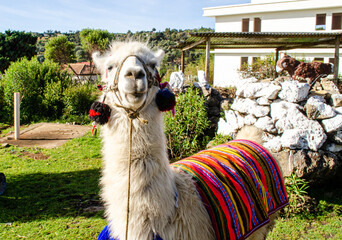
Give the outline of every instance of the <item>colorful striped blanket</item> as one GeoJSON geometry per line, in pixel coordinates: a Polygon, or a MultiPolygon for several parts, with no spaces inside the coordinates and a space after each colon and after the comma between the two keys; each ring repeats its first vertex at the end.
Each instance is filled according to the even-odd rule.
{"type": "Polygon", "coordinates": [[[288,204],[288,200],[283,180],[278,165],[270,154],[261,146],[253,142],[245,140],[234,140],[207,150],[202,151],[192,156],[172,164],[172,166],[192,175],[198,192],[210,216],[217,239],[244,239],[256,230],[269,222],[269,216],[288,204]]]}

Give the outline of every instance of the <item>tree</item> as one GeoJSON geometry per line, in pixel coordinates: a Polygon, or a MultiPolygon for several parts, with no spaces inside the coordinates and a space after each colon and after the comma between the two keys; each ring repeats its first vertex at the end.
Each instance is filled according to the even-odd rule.
{"type": "Polygon", "coordinates": [[[66,64],[72,62],[74,58],[74,53],[75,47],[74,43],[68,41],[67,37],[64,35],[59,35],[61,36],[54,37],[49,39],[45,46],[45,59],[51,60],[59,64],[60,65],[66,64]]]}
{"type": "Polygon", "coordinates": [[[92,53],[96,51],[98,51],[103,52],[108,46],[111,41],[114,37],[113,34],[112,34],[105,30],[97,29],[83,29],[80,33],[80,38],[82,46],[88,55],[89,59],[90,58],[92,53]]]}
{"type": "Polygon", "coordinates": [[[90,63],[91,75],[92,75],[94,68],[92,68],[92,53],[96,51],[104,52],[104,51],[108,46],[111,41],[114,37],[114,35],[110,33],[106,30],[96,29],[83,29],[80,33],[80,38],[83,49],[85,50],[86,56],[90,63]]]}
{"type": "Polygon", "coordinates": [[[31,33],[27,33],[18,31],[12,31],[8,30],[4,33],[0,33],[0,72],[3,72],[9,67],[10,63],[15,61],[23,57],[32,58],[36,53],[36,47],[37,37],[32,35],[31,33]]]}

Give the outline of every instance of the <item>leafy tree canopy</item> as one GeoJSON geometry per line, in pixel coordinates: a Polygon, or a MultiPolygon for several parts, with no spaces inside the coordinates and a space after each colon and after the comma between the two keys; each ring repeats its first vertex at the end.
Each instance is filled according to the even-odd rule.
{"type": "Polygon", "coordinates": [[[82,46],[89,56],[91,56],[92,52],[99,51],[103,52],[108,46],[111,41],[114,37],[114,35],[110,33],[106,30],[96,29],[83,29],[80,33],[80,38],[82,46]]]}
{"type": "Polygon", "coordinates": [[[45,46],[45,58],[53,61],[60,64],[60,65],[69,63],[73,61],[74,57],[75,44],[71,42],[69,42],[67,37],[64,35],[59,35],[59,36],[51,38],[49,40],[45,46]]]}
{"type": "Polygon", "coordinates": [[[7,30],[4,34],[0,32],[0,72],[3,72],[9,67],[10,63],[16,61],[16,60],[25,56],[28,58],[30,58],[35,55],[36,51],[36,47],[37,37],[32,35],[31,33],[26,33],[24,32],[7,30]]]}

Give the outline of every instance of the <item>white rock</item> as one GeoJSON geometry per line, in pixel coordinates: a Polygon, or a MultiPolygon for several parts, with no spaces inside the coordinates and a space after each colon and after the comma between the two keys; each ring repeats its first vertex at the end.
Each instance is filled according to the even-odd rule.
{"type": "Polygon", "coordinates": [[[293,108],[294,109],[299,109],[300,107],[298,104],[292,103],[285,101],[279,101],[277,100],[270,105],[270,114],[272,118],[272,119],[277,120],[284,118],[288,113],[288,110],[293,108]]]}
{"type": "Polygon", "coordinates": [[[230,110],[229,111],[225,111],[225,120],[222,118],[221,117],[218,123],[218,128],[217,133],[226,136],[232,136],[233,133],[236,133],[239,127],[238,126],[238,121],[234,111],[230,110]]]}
{"type": "Polygon", "coordinates": [[[342,144],[342,129],[341,129],[337,131],[335,135],[333,135],[333,137],[334,141],[335,141],[340,144],[342,144]]]}
{"type": "Polygon", "coordinates": [[[331,93],[339,93],[339,89],[338,88],[335,84],[334,82],[327,78],[322,78],[320,82],[324,90],[329,91],[331,93]]]}
{"type": "Polygon", "coordinates": [[[274,124],[279,134],[283,133],[282,137],[282,141],[283,147],[291,147],[300,149],[301,147],[309,148],[315,151],[321,147],[327,138],[323,128],[318,122],[314,120],[310,120],[296,108],[289,108],[286,114],[274,124]],[[287,131],[292,130],[294,131],[287,131]]]}
{"type": "Polygon", "coordinates": [[[253,125],[257,120],[253,115],[249,114],[250,115],[246,115],[244,119],[244,124],[247,125],[253,125]]]}
{"type": "Polygon", "coordinates": [[[238,129],[240,129],[245,125],[244,118],[240,113],[236,111],[235,114],[237,119],[238,129]]]}
{"type": "Polygon", "coordinates": [[[266,117],[259,118],[255,124],[253,125],[263,130],[264,131],[271,133],[276,133],[277,131],[277,130],[274,125],[274,120],[273,120],[268,116],[264,116],[266,117]]]}
{"type": "Polygon", "coordinates": [[[257,82],[255,83],[251,83],[240,85],[239,85],[238,89],[237,87],[236,96],[247,98],[253,98],[264,97],[268,99],[274,99],[276,98],[278,93],[281,89],[281,87],[268,82],[257,82]]]}
{"type": "Polygon", "coordinates": [[[264,147],[272,151],[273,152],[277,152],[281,151],[282,147],[281,138],[280,136],[277,136],[273,138],[263,144],[264,147]]]}
{"type": "Polygon", "coordinates": [[[340,114],[342,114],[342,107],[339,107],[335,108],[335,111],[340,114]]]}
{"type": "Polygon", "coordinates": [[[332,94],[331,97],[333,104],[333,106],[337,107],[341,107],[342,105],[342,94],[332,94]]]}
{"type": "Polygon", "coordinates": [[[324,103],[325,101],[323,96],[313,96],[309,98],[304,108],[305,108],[307,115],[309,119],[325,119],[334,117],[337,114],[332,107],[324,103]]]}
{"type": "Polygon", "coordinates": [[[268,99],[273,100],[277,98],[278,94],[281,91],[282,87],[274,84],[268,84],[270,85],[266,86],[257,92],[256,91],[255,97],[264,97],[268,99]]]}
{"type": "Polygon", "coordinates": [[[282,116],[275,124],[276,127],[278,131],[278,133],[282,133],[285,130],[290,129],[294,129],[299,128],[297,129],[305,130],[307,129],[320,132],[324,132],[324,131],[320,124],[315,120],[311,120],[309,119],[296,108],[289,108],[285,115],[282,116]]]}
{"type": "Polygon", "coordinates": [[[207,89],[207,90],[211,88],[211,86],[210,86],[208,81],[207,80],[205,75],[205,71],[201,70],[198,70],[197,77],[198,75],[198,85],[199,87],[203,87],[207,89]]]}
{"type": "Polygon", "coordinates": [[[281,83],[282,87],[282,90],[278,93],[279,98],[283,99],[287,101],[295,103],[298,102],[302,101],[306,99],[310,89],[310,85],[306,83],[300,83],[297,81],[286,81],[281,83]]]}
{"type": "Polygon", "coordinates": [[[308,129],[304,130],[300,129],[289,129],[285,130],[281,137],[281,143],[282,147],[286,147],[292,149],[310,149],[314,151],[317,151],[323,144],[327,138],[327,137],[323,132],[322,134],[316,131],[313,131],[308,129]]]}
{"type": "Polygon", "coordinates": [[[184,74],[180,71],[178,72],[172,72],[170,76],[170,81],[169,83],[172,88],[177,89],[181,89],[183,87],[185,79],[184,74]]]}
{"type": "Polygon", "coordinates": [[[331,152],[338,152],[342,151],[342,145],[339,145],[334,143],[330,143],[328,144],[327,144],[325,149],[331,152]]]}
{"type": "Polygon", "coordinates": [[[261,106],[256,103],[256,101],[254,101],[248,98],[245,99],[241,98],[236,98],[233,103],[231,107],[231,109],[235,110],[241,113],[251,114],[255,116],[256,117],[262,117],[268,115],[268,114],[270,111],[270,107],[266,106],[261,106]]]}
{"type": "Polygon", "coordinates": [[[240,85],[237,89],[236,92],[236,96],[242,97],[245,98],[254,98],[255,93],[263,88],[263,84],[259,82],[255,83],[252,83],[244,85],[240,85]]]}
{"type": "Polygon", "coordinates": [[[257,99],[257,103],[260,105],[265,106],[267,106],[271,104],[271,102],[268,98],[264,97],[261,97],[257,99]]]}
{"type": "Polygon", "coordinates": [[[334,117],[329,119],[322,120],[322,125],[323,123],[324,128],[327,132],[331,132],[336,131],[340,129],[342,129],[342,114],[338,114],[334,117]]]}
{"type": "Polygon", "coordinates": [[[243,79],[237,82],[236,86],[237,90],[235,94],[237,95],[235,96],[243,96],[240,94],[244,94],[240,92],[242,91],[243,93],[243,89],[247,87],[249,85],[258,81],[255,77],[252,77],[250,78],[243,79]]]}

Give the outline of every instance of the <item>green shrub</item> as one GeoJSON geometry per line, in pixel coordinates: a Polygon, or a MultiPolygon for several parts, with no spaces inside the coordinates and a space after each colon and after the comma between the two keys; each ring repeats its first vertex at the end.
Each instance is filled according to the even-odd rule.
{"type": "Polygon", "coordinates": [[[286,178],[285,181],[285,185],[289,200],[289,204],[286,208],[285,210],[286,214],[287,217],[300,213],[307,209],[307,204],[308,194],[307,190],[309,187],[308,182],[292,174],[291,176],[286,178]]]}
{"type": "Polygon", "coordinates": [[[216,134],[212,140],[208,143],[207,148],[209,148],[219,145],[223,144],[233,139],[232,138],[231,136],[225,136],[220,134],[216,134]]]}
{"type": "Polygon", "coordinates": [[[0,80],[0,119],[3,121],[0,121],[0,123],[3,123],[5,119],[9,118],[8,117],[7,115],[8,115],[5,110],[4,94],[3,88],[1,84],[1,78],[0,80]]]}
{"type": "Polygon", "coordinates": [[[169,112],[164,115],[164,123],[165,127],[164,131],[168,141],[168,147],[171,160],[177,160],[192,155],[200,150],[204,149],[209,139],[204,134],[205,130],[209,128],[209,123],[205,106],[205,101],[204,97],[200,96],[196,89],[189,88],[186,93],[180,94],[177,98],[177,104],[175,108],[175,115],[173,118],[172,113],[169,112]]]}
{"type": "Polygon", "coordinates": [[[52,82],[47,83],[44,94],[43,103],[44,106],[47,113],[48,119],[53,120],[57,119],[62,116],[64,107],[63,96],[64,87],[61,81],[54,82],[50,81],[52,82]]]}
{"type": "MultiPolygon", "coordinates": [[[[50,118],[51,114],[55,114],[55,106],[51,107],[50,104],[54,104],[56,102],[51,100],[51,92],[56,91],[62,93],[62,90],[69,84],[70,76],[66,73],[60,70],[58,64],[50,61],[46,61],[40,64],[36,57],[29,60],[26,57],[16,62],[11,63],[10,67],[6,70],[4,77],[1,82],[4,94],[4,109],[6,112],[8,122],[12,122],[13,110],[13,92],[20,92],[21,98],[21,123],[27,123],[37,121],[47,118],[50,118]],[[49,99],[44,100],[45,96],[49,99]],[[56,86],[58,89],[54,89],[56,86]]],[[[62,112],[59,108],[57,112],[62,112]]],[[[54,99],[59,98],[55,96],[54,99]]]]}
{"type": "Polygon", "coordinates": [[[240,72],[243,78],[255,77],[255,78],[259,79],[259,80],[268,78],[272,78],[276,75],[275,66],[275,56],[274,54],[270,54],[263,59],[259,58],[254,58],[253,62],[252,64],[248,64],[248,63],[241,66],[240,72]]]}
{"type": "Polygon", "coordinates": [[[69,119],[77,122],[81,121],[83,122],[88,114],[91,105],[97,98],[98,94],[96,94],[98,91],[94,85],[90,84],[86,84],[84,85],[72,85],[65,91],[64,100],[65,108],[64,115],[64,119],[69,119]]]}

